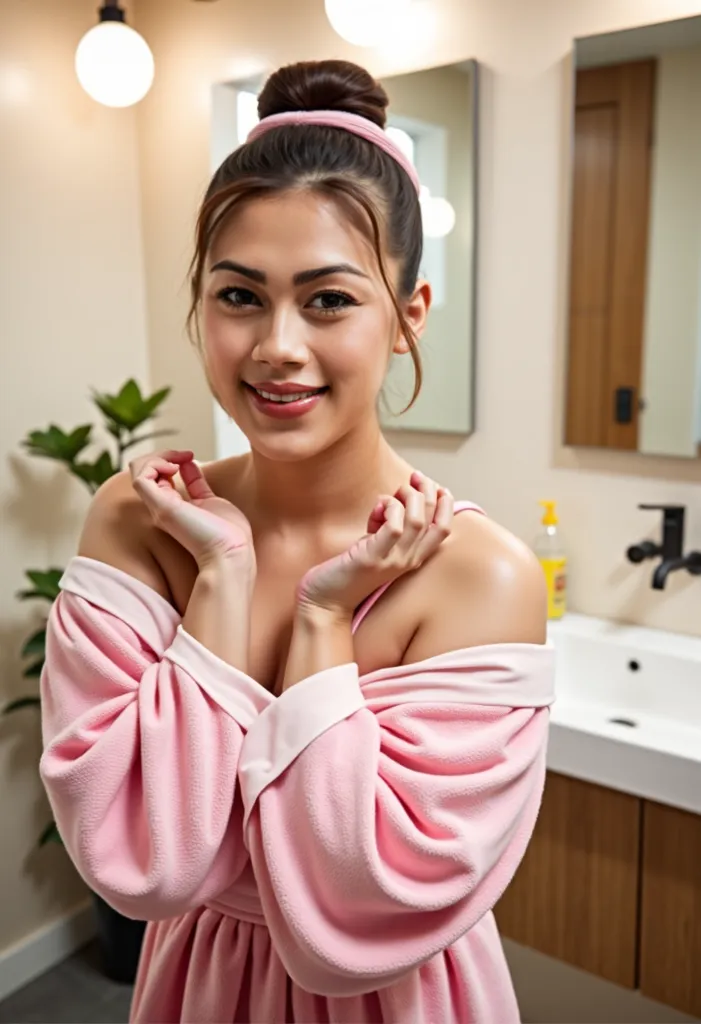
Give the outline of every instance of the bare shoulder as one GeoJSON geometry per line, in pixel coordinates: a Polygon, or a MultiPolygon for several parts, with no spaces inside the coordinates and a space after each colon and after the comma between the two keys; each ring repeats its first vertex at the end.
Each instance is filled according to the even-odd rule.
{"type": "MultiPolygon", "coordinates": [[[[148,510],[133,488],[130,473],[123,471],[110,478],[94,495],[82,533],[78,553],[118,568],[151,587],[183,614],[197,573],[193,558],[174,539],[156,527],[148,510]]],[[[203,472],[215,493],[233,500],[243,468],[242,458],[238,457],[202,464],[203,472]]]]}
{"type": "Polygon", "coordinates": [[[127,470],[112,477],[99,488],[92,500],[79,542],[78,554],[113,566],[142,581],[169,600],[170,594],[165,575],[153,553],[155,528],[148,511],[134,490],[127,470]]]}
{"type": "Polygon", "coordinates": [[[426,612],[407,653],[407,661],[416,661],[452,650],[474,646],[504,643],[524,643],[541,644],[545,642],[547,601],[544,577],[539,562],[527,546],[508,531],[479,513],[463,512],[455,517],[452,534],[431,561],[420,571],[426,581],[421,601],[426,612]]]}

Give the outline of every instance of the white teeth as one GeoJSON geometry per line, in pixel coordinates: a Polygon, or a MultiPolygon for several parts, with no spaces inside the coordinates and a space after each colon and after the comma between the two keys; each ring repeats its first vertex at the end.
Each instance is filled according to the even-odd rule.
{"type": "Polygon", "coordinates": [[[265,399],[270,401],[282,403],[288,403],[312,397],[317,391],[311,391],[294,394],[282,395],[269,393],[256,388],[256,392],[265,399]]]}

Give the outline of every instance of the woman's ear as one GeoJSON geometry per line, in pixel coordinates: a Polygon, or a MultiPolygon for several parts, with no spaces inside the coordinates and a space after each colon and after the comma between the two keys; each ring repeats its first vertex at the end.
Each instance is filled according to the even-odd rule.
{"type": "MultiPolygon", "coordinates": [[[[429,309],[431,304],[432,293],[430,284],[424,280],[419,280],[411,297],[404,308],[404,314],[417,340],[423,334],[429,309]]],[[[400,332],[393,348],[393,352],[397,354],[407,353],[411,350],[407,340],[400,332]]]]}

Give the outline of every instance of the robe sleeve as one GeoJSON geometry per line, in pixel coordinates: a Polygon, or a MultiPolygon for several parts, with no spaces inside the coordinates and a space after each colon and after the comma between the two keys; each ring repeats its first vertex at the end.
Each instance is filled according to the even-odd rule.
{"type": "Polygon", "coordinates": [[[39,767],[61,837],[76,867],[89,887],[124,915],[149,921],[174,917],[224,891],[236,880],[248,858],[241,837],[243,807],[237,787],[237,769],[245,728],[255,716],[255,685],[248,677],[224,663],[181,629],[177,613],[156,593],[124,573],[80,557],[69,568],[48,623],[46,660],[41,682],[44,751],[39,767]]]}
{"type": "Polygon", "coordinates": [[[306,990],[326,996],[353,996],[388,985],[452,944],[492,909],[513,877],[531,836],[543,791],[549,703],[553,700],[553,650],[526,644],[474,648],[361,679],[354,664],[324,671],[293,686],[261,714],[244,740],[239,769],[246,812],[245,833],[266,919],[280,957],[293,979],[306,990]]]}

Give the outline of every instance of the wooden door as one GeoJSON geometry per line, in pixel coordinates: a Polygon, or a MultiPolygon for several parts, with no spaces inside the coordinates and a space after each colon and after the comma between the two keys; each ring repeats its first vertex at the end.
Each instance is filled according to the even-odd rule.
{"type": "Polygon", "coordinates": [[[530,846],[515,878],[494,911],[503,936],[631,989],[636,985],[636,968],[641,802],[638,798],[550,772],[547,779],[542,807],[530,846]]]}
{"type": "Polygon", "coordinates": [[[696,1017],[701,1017],[701,817],[672,808],[645,801],[643,810],[642,889],[641,912],[640,988],[645,995],[696,1017]]]}
{"type": "Polygon", "coordinates": [[[566,444],[637,450],[647,260],[655,70],[655,61],[649,60],[578,71],[576,79],[569,316],[569,352],[567,382],[566,444]],[[630,400],[626,411],[623,401],[629,394],[630,400]]]}

